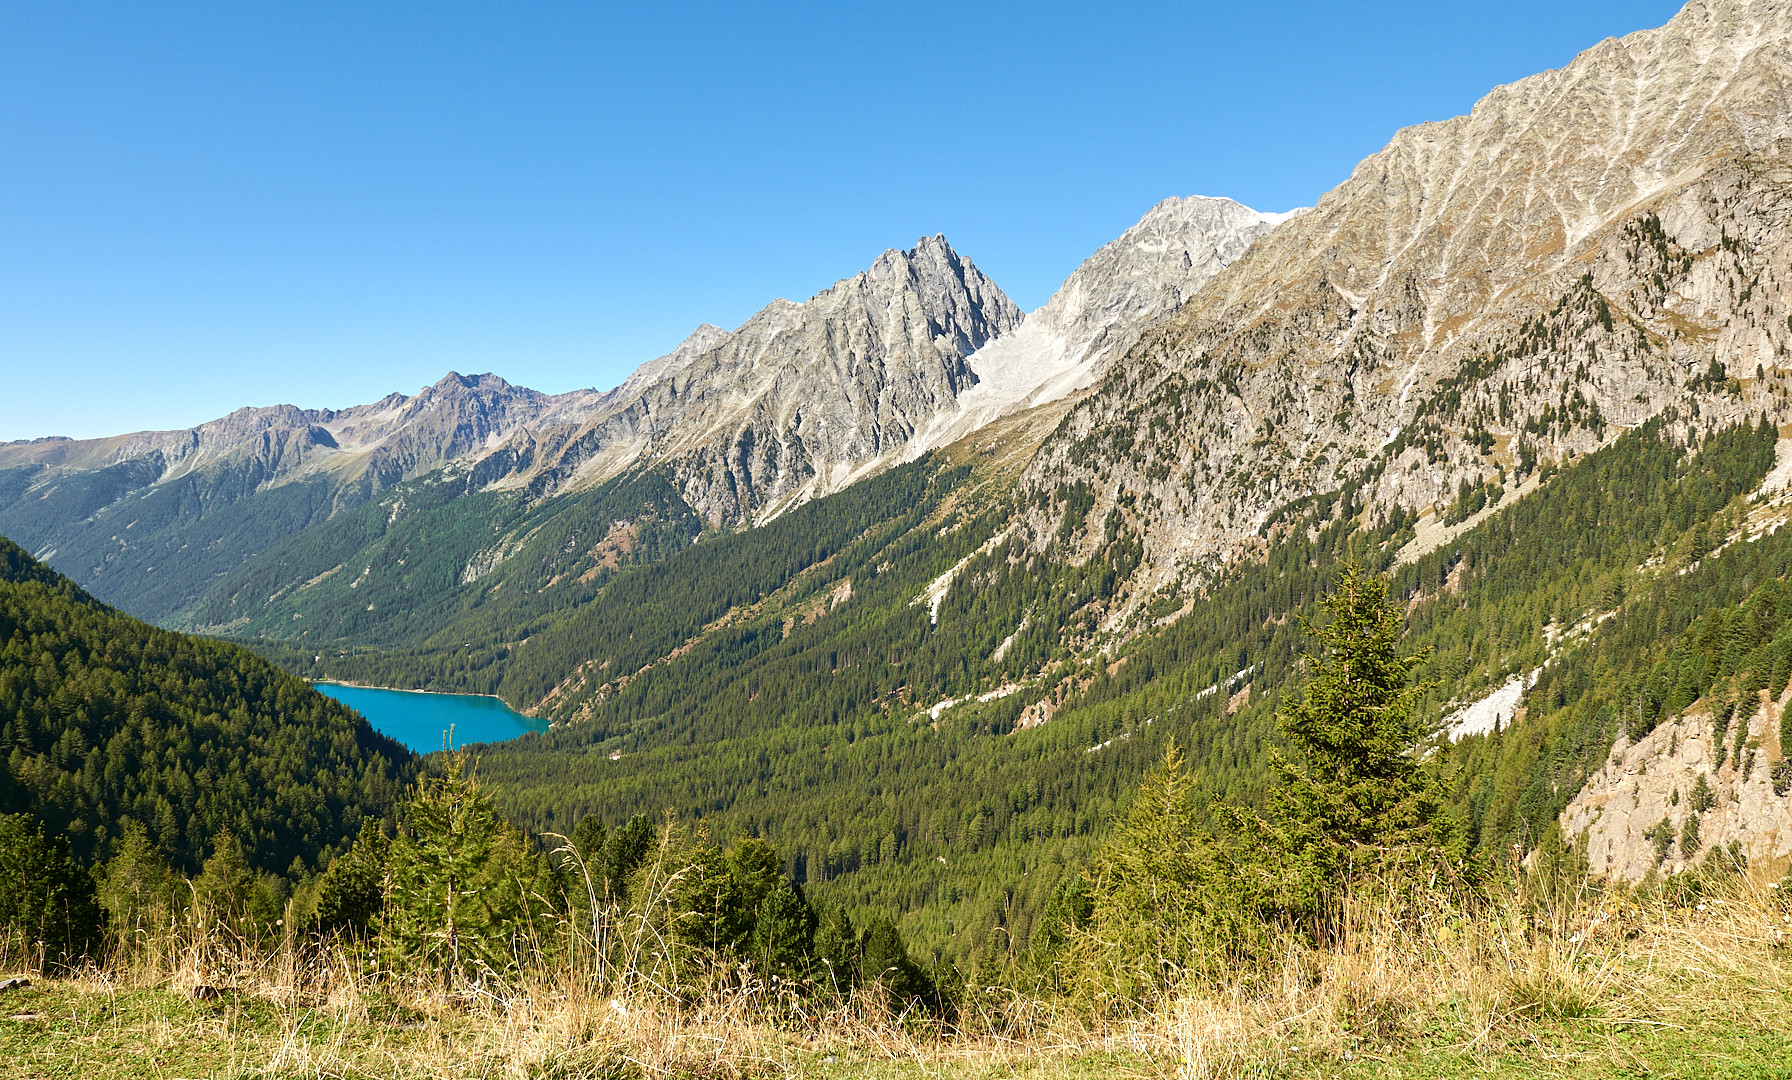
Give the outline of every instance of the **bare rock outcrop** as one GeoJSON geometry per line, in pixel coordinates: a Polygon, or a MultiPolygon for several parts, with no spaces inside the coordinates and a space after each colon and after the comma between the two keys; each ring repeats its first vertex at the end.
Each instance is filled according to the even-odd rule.
{"type": "Polygon", "coordinates": [[[1780,718],[1789,698],[1766,702],[1747,721],[1736,721],[1720,745],[1714,738],[1710,713],[1690,711],[1667,721],[1634,743],[1620,737],[1606,764],[1590,778],[1560,817],[1564,833],[1586,853],[1592,872],[1635,883],[1652,872],[1671,875],[1698,864],[1714,850],[1727,851],[1734,843],[1755,874],[1776,881],[1792,863],[1792,789],[1776,795],[1771,772],[1781,760],[1779,741],[1780,718]],[[1709,791],[1709,805],[1701,805],[1696,792],[1709,791]],[[1735,733],[1746,722],[1746,730],[1739,745],[1735,733]]]}

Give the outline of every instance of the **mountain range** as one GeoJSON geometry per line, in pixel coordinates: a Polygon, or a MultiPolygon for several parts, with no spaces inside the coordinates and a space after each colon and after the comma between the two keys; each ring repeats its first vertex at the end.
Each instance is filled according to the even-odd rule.
{"type": "Polygon", "coordinates": [[[98,440],[43,439],[0,445],[0,527],[101,595],[158,620],[176,621],[218,576],[268,548],[405,481],[450,468],[468,491],[521,491],[535,499],[585,490],[639,468],[662,468],[687,505],[712,529],[751,524],[956,438],[1017,407],[1057,400],[1082,389],[1154,319],[1167,314],[1277,220],[1224,199],[1169,199],[1079,268],[1046,306],[1028,317],[941,236],[923,237],[910,251],[887,251],[869,268],[800,304],[776,300],[731,333],[704,324],[670,354],[647,362],[616,389],[549,395],[511,385],[495,375],[449,376],[417,393],[342,410],[248,408],[184,432],[146,432],[98,440]]]}
{"type": "Polygon", "coordinates": [[[858,903],[897,903],[930,941],[1019,928],[1170,738],[1215,796],[1258,797],[1278,701],[1301,678],[1302,622],[1337,566],[1354,559],[1388,575],[1427,654],[1423,706],[1437,721],[1470,845],[1496,858],[1571,825],[1623,876],[1684,869],[1711,852],[1677,800],[1616,769],[1689,778],[1700,769],[1739,807],[1716,836],[1777,873],[1792,861],[1784,818],[1780,725],[1792,648],[1773,589],[1792,565],[1785,478],[1792,463],[1792,141],[1792,7],[1769,0],[1694,0],[1663,27],[1599,43],[1565,66],[1493,90],[1464,117],[1403,129],[1309,210],[1267,215],[1222,198],[1168,198],[1082,264],[1044,306],[1026,315],[942,237],[926,237],[800,304],[776,300],[732,332],[706,325],[612,390],[545,395],[481,374],[346,410],[247,409],[188,431],[0,445],[0,530],[107,602],[166,626],[235,637],[304,676],[489,694],[556,722],[551,733],[487,751],[484,768],[518,818],[542,828],[673,807],[777,840],[806,878],[858,903]],[[1721,714],[1734,752],[1692,754],[1677,734],[1721,714]],[[1660,815],[1695,842],[1660,848],[1660,815]]]}

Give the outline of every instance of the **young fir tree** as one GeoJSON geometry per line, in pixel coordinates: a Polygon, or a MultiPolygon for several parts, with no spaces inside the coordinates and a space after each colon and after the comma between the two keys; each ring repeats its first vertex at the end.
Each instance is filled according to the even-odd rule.
{"type": "Polygon", "coordinates": [[[1277,782],[1268,799],[1265,820],[1233,809],[1222,816],[1259,845],[1268,908],[1325,939],[1339,931],[1339,903],[1348,888],[1389,881],[1390,872],[1449,860],[1454,853],[1456,832],[1436,776],[1424,767],[1418,750],[1427,732],[1415,709],[1425,686],[1411,684],[1410,675],[1427,654],[1402,651],[1403,619],[1382,578],[1348,562],[1321,606],[1330,617],[1323,625],[1307,627],[1320,648],[1309,660],[1311,677],[1300,696],[1282,707],[1277,718],[1290,752],[1273,751],[1270,764],[1277,782]]]}
{"type": "Polygon", "coordinates": [[[322,933],[340,932],[360,937],[372,932],[383,907],[391,844],[376,822],[368,820],[348,850],[334,859],[313,886],[310,909],[303,923],[306,931],[322,933]]]}
{"type": "Polygon", "coordinates": [[[98,941],[102,912],[95,898],[91,876],[72,858],[66,837],[46,837],[40,823],[30,814],[0,815],[0,945],[23,946],[28,952],[40,955],[45,966],[55,968],[74,962],[98,941]]]}
{"type": "Polygon", "coordinates": [[[1214,974],[1263,936],[1230,850],[1203,825],[1180,751],[1172,743],[1161,764],[1144,778],[1130,806],[1092,871],[1085,919],[1063,927],[1075,986],[1105,1001],[1144,1001],[1171,990],[1189,973],[1214,974]]]}
{"type": "Polygon", "coordinates": [[[390,847],[389,884],[383,907],[381,937],[388,962],[401,969],[419,970],[439,979],[445,989],[510,968],[528,940],[533,922],[552,908],[541,892],[550,876],[542,859],[529,849],[524,837],[500,818],[490,798],[479,786],[464,751],[449,756],[442,776],[421,780],[414,790],[403,829],[390,847]]]}
{"type": "Polygon", "coordinates": [[[121,837],[115,842],[114,853],[99,879],[98,899],[107,917],[109,935],[122,958],[137,954],[155,932],[167,929],[177,914],[184,889],[176,890],[177,878],[141,824],[127,821],[121,837]]]}
{"type": "Polygon", "coordinates": [[[220,932],[238,939],[246,940],[273,935],[287,899],[287,882],[274,875],[256,872],[251,866],[240,842],[229,831],[219,831],[212,840],[213,854],[204,862],[200,875],[192,881],[193,914],[201,928],[208,932],[220,932]]]}

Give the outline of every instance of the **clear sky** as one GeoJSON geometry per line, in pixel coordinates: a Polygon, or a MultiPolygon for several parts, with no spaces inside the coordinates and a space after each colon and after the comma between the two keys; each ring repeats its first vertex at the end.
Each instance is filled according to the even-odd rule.
{"type": "Polygon", "coordinates": [[[941,232],[1025,308],[1037,307],[1081,260],[1167,195],[1225,195],[1266,211],[1310,204],[1403,125],[1461,114],[1492,86],[1563,64],[1597,40],[1666,22],[1677,3],[1580,1],[978,4],[391,3],[47,4],[0,1],[0,440],[190,426],[244,405],[350,406],[459,372],[491,372],[547,392],[613,384],[705,321],[732,328],[773,298],[802,299],[924,234],[941,232]]]}

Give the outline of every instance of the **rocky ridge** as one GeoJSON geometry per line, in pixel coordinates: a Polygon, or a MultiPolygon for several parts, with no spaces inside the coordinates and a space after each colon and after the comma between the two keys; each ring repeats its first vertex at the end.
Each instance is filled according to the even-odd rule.
{"type": "Polygon", "coordinates": [[[978,382],[913,438],[904,455],[911,460],[928,450],[947,445],[1002,416],[1065,397],[1089,387],[1156,322],[1174,312],[1253,242],[1284,220],[1305,210],[1264,214],[1227,198],[1169,197],[1151,208],[1137,223],[1085,260],[1042,307],[1028,314],[1017,328],[980,348],[967,361],[978,382]]]}
{"type": "Polygon", "coordinates": [[[70,473],[89,472],[128,463],[142,464],[148,484],[165,483],[203,470],[229,467],[248,471],[256,486],[275,486],[319,473],[354,475],[364,472],[385,485],[481,452],[526,426],[568,422],[598,406],[608,395],[588,389],[554,396],[512,385],[492,374],[465,376],[451,372],[440,381],[410,396],[395,393],[373,403],[340,410],[299,408],[289,405],[242,408],[225,417],[183,430],[142,432],[95,440],[46,439],[0,444],[0,469],[37,470],[39,484],[70,473]]]}
{"type": "Polygon", "coordinates": [[[498,487],[523,486],[543,495],[608,479],[643,461],[668,463],[687,502],[715,526],[761,521],[796,501],[829,493],[891,461],[912,436],[976,382],[965,358],[1019,323],[1022,314],[1000,289],[940,236],[931,236],[906,251],[886,251],[868,270],[838,283],[801,304],[779,299],[734,331],[639,382],[582,423],[553,430],[529,430],[493,452],[479,467],[481,482],[498,487]]]}
{"type": "Polygon", "coordinates": [[[1276,228],[1143,338],[1072,412],[1030,466],[1024,485],[1039,506],[1031,524],[1040,545],[1058,532],[1070,488],[1085,483],[1097,500],[1087,520],[1105,521],[1112,510],[1146,545],[1146,563],[1117,622],[1160,587],[1191,588],[1234,559],[1253,556],[1272,511],[1310,494],[1349,488],[1356,511],[1441,513],[1463,485],[1589,449],[1681,400],[1706,419],[1785,409],[1783,357],[1791,331],[1788,135],[1792,133],[1792,6],[1763,0],[1695,0],[1665,26],[1597,44],[1566,66],[1493,90],[1466,116],[1404,129],[1310,211],[1276,228]]]}

